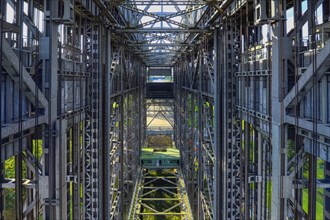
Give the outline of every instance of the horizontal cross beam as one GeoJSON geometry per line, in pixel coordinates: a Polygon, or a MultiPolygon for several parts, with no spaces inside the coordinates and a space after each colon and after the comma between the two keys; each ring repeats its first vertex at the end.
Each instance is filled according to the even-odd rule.
{"type": "Polygon", "coordinates": [[[194,46],[193,44],[179,43],[149,43],[151,44],[145,43],[138,43],[136,44],[127,44],[128,46],[132,46],[149,47],[160,47],[164,46],[167,47],[184,46],[194,46]]]}
{"type": "Polygon", "coordinates": [[[128,29],[115,29],[115,32],[120,33],[158,33],[179,33],[177,34],[184,33],[205,33],[210,31],[211,30],[203,29],[198,29],[194,28],[190,29],[169,28],[164,28],[160,29],[154,28],[136,29],[132,29],[126,28],[128,29]]]}

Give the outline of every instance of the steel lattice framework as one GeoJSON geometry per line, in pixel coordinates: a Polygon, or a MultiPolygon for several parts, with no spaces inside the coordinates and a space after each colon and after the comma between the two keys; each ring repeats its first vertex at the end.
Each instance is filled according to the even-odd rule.
{"type": "Polygon", "coordinates": [[[145,146],[155,145],[156,135],[168,135],[169,145],[179,148],[181,160],[177,178],[185,184],[174,186],[181,192],[180,196],[189,202],[194,219],[316,219],[321,216],[330,220],[330,37],[330,0],[248,0],[23,0],[2,0],[0,4],[0,146],[0,219],[127,219],[139,212],[133,204],[142,199],[139,187],[147,177],[139,163],[140,149],[145,146]],[[164,70],[172,80],[173,98],[147,99],[150,72],[164,70]],[[161,128],[152,127],[149,122],[160,116],[164,118],[170,126],[161,128]]]}

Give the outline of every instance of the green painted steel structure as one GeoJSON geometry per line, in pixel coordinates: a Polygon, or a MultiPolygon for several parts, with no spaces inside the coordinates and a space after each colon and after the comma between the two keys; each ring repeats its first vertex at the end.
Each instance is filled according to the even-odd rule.
{"type": "Polygon", "coordinates": [[[142,148],[141,150],[140,161],[141,165],[143,168],[152,169],[159,169],[174,168],[178,168],[180,161],[180,153],[178,149],[172,148],[163,148],[165,149],[160,148],[156,149],[157,148],[142,148]]]}

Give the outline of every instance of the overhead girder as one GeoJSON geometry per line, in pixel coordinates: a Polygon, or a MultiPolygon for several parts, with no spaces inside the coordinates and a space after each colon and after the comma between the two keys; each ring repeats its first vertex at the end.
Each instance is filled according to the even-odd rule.
{"type": "Polygon", "coordinates": [[[190,26],[173,20],[164,18],[165,17],[159,17],[155,19],[141,24],[136,26],[136,27],[133,28],[141,28],[146,27],[150,25],[152,26],[156,24],[158,23],[156,22],[166,22],[170,27],[171,25],[172,24],[182,28],[186,28],[186,29],[190,28],[190,26]]]}
{"type": "Polygon", "coordinates": [[[129,43],[128,45],[127,43],[127,46],[144,47],[152,47],[156,48],[167,47],[180,47],[184,46],[185,47],[189,46],[193,46],[195,45],[184,43],[149,43],[151,44],[145,43],[138,43],[134,44],[133,42],[133,44],[129,43]]]}
{"type": "MultiPolygon", "coordinates": [[[[180,50],[186,49],[182,46],[187,46],[193,41],[197,42],[198,38],[211,31],[205,28],[196,28],[197,25],[203,13],[208,13],[208,8],[210,7],[211,3],[206,1],[166,1],[162,2],[152,0],[154,1],[140,1],[124,2],[122,1],[118,2],[119,6],[120,7],[133,13],[137,13],[137,18],[134,25],[129,25],[124,28],[115,28],[114,31],[116,35],[125,34],[133,36],[144,41],[142,44],[154,43],[160,46],[163,44],[181,42],[180,47],[175,47],[178,57],[183,52],[180,50]],[[171,6],[173,11],[163,11],[163,9],[159,12],[154,12],[150,10],[152,6],[158,5],[158,3],[171,6]],[[142,20],[143,16],[150,19],[146,21],[142,20]],[[163,21],[168,27],[164,28],[162,25],[163,21]],[[171,41],[169,42],[161,42],[161,39],[171,41]],[[151,37],[147,36],[147,34],[154,35],[151,37]],[[181,17],[181,22],[177,19],[181,17]],[[158,23],[161,27],[161,28],[158,27],[158,23]],[[166,37],[161,35],[166,34],[166,37]],[[138,4],[142,3],[142,5],[138,4]]],[[[213,5],[220,5],[223,1],[212,1],[212,6],[213,5]]],[[[136,54],[145,53],[142,49],[134,50],[136,54]]],[[[130,47],[136,47],[133,43],[128,46],[130,47]]],[[[151,62],[146,64],[150,66],[151,62]]],[[[149,62],[146,59],[145,62],[149,62]]]]}
{"type": "Polygon", "coordinates": [[[210,30],[194,28],[185,29],[175,28],[147,28],[141,29],[128,28],[124,29],[115,29],[115,32],[118,33],[139,33],[143,34],[148,33],[179,33],[177,34],[186,33],[205,33],[210,32],[210,30]]]}
{"type": "MultiPolygon", "coordinates": [[[[207,6],[204,5],[196,7],[190,7],[181,11],[178,6],[177,8],[176,6],[177,12],[152,12],[148,12],[149,7],[147,7],[143,10],[138,8],[129,6],[121,5],[121,7],[125,8],[125,9],[140,13],[141,15],[151,17],[156,19],[160,21],[166,21],[166,20],[180,16],[182,16],[192,12],[195,11],[202,9],[207,6]]],[[[153,3],[151,2],[150,2],[149,6],[153,3]]]]}
{"type": "MultiPolygon", "coordinates": [[[[188,0],[168,1],[155,0],[151,2],[154,4],[152,5],[205,5],[205,1],[199,0],[192,1],[188,0]]],[[[120,4],[124,5],[148,5],[150,4],[150,0],[135,0],[133,1],[125,1],[120,4]]]]}

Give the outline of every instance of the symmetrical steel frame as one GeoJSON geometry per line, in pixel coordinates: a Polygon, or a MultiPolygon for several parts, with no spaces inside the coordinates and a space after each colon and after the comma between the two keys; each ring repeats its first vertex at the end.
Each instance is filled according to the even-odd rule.
{"type": "Polygon", "coordinates": [[[322,212],[324,219],[330,219],[330,51],[329,30],[330,0],[258,0],[188,1],[135,0],[130,1],[94,0],[2,0],[0,4],[0,146],[0,219],[128,219],[131,200],[136,197],[134,187],[139,181],[139,149],[147,144],[147,112],[146,87],[148,66],[172,68],[174,80],[174,109],[162,104],[156,111],[167,112],[174,116],[172,136],[181,154],[180,169],[195,219],[316,219],[317,213],[322,212]],[[174,10],[166,11],[170,6],[174,10]]]}

